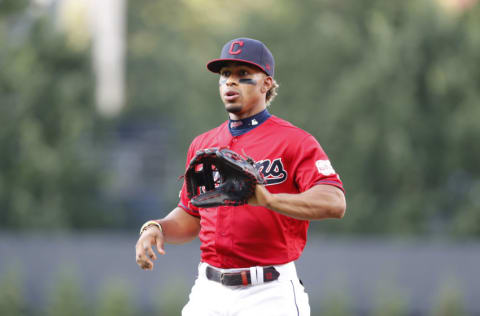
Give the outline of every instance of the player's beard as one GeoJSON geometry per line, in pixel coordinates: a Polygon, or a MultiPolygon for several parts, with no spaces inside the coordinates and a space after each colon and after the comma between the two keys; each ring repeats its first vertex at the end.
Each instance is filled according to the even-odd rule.
{"type": "Polygon", "coordinates": [[[242,108],[242,106],[240,105],[227,105],[225,109],[226,109],[227,112],[235,114],[236,113],[237,113],[241,112],[242,108]]]}

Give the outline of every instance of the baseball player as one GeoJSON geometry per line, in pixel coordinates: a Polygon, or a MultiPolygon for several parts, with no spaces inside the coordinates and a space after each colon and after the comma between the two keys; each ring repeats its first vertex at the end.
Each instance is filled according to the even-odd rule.
{"type": "Polygon", "coordinates": [[[189,148],[187,156],[187,167],[197,151],[212,147],[225,148],[247,155],[255,161],[265,180],[265,185],[257,184],[253,195],[245,205],[198,208],[191,204],[184,184],[180,194],[179,205],[164,218],[147,222],[142,226],[140,236],[136,246],[136,261],[142,269],[151,270],[157,257],[152,247],[164,255],[164,242],[176,244],[188,242],[198,236],[201,242],[201,259],[198,270],[198,276],[189,296],[189,300],[181,312],[185,316],[220,315],[253,316],[310,315],[308,297],[296,273],[295,262],[301,255],[306,243],[309,221],[344,217],[346,206],[343,185],[321,146],[313,136],[288,122],[269,113],[267,107],[275,96],[278,86],[274,79],[275,62],[270,50],[260,41],[248,38],[238,38],[228,42],[222,49],[220,58],[208,62],[207,69],[219,75],[219,92],[229,119],[219,126],[195,138],[189,148]]]}

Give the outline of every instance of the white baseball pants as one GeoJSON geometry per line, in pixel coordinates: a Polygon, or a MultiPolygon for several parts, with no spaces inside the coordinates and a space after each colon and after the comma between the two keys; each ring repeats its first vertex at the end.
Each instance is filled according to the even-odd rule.
{"type": "MultiPolygon", "coordinates": [[[[199,268],[199,274],[191,291],[188,302],[182,310],[182,316],[286,316],[310,316],[310,308],[307,294],[299,281],[294,263],[291,262],[287,264],[274,266],[280,274],[279,278],[274,281],[245,286],[226,286],[214,281],[207,280],[205,269],[209,265],[205,263],[200,263],[199,268]]],[[[237,272],[243,269],[221,269],[222,272],[237,272]]]]}

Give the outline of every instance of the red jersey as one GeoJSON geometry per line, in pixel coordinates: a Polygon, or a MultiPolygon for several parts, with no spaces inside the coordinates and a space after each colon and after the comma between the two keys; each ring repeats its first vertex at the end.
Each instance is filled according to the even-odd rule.
{"type": "MultiPolygon", "coordinates": [[[[180,196],[179,206],[191,215],[200,218],[201,229],[199,234],[202,261],[220,268],[238,268],[284,264],[299,258],[306,244],[309,221],[295,219],[278,213],[263,207],[246,205],[233,207],[225,206],[213,208],[198,208],[189,203],[184,183],[180,196]]],[[[243,155],[253,158],[267,181],[266,187],[270,193],[301,193],[318,184],[326,184],[335,186],[343,190],[342,182],[332,167],[326,154],[313,136],[288,122],[275,116],[271,116],[262,123],[240,136],[233,136],[229,129],[229,124],[235,124],[227,121],[218,127],[196,137],[190,146],[187,156],[187,167],[197,150],[215,147],[225,147],[243,155]]]]}

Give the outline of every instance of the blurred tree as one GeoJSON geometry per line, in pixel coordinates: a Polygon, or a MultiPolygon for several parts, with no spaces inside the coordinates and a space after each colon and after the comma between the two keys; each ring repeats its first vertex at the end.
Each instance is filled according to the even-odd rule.
{"type": "Polygon", "coordinates": [[[28,0],[1,0],[0,3],[0,18],[4,18],[8,17],[11,13],[15,14],[24,9],[28,3],[30,1],[28,0]]]}
{"type": "Polygon", "coordinates": [[[95,146],[96,124],[99,120],[94,110],[92,77],[88,52],[74,52],[67,47],[61,35],[53,29],[53,24],[48,21],[48,17],[38,17],[26,8],[28,1],[14,1],[15,5],[0,6],[0,100],[0,153],[0,227],[12,227],[32,229],[82,227],[96,227],[107,224],[109,220],[102,210],[102,201],[100,196],[101,174],[95,146]]]}

